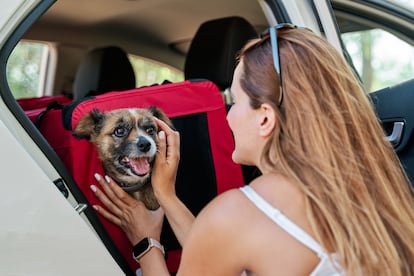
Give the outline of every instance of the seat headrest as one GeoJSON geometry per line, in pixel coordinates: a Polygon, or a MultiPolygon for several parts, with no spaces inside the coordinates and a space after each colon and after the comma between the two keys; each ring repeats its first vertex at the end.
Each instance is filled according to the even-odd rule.
{"type": "Polygon", "coordinates": [[[126,52],[120,48],[115,46],[110,46],[108,47],[98,48],[88,52],[84,59],[82,61],[77,71],[74,83],[74,100],[82,99],[86,96],[97,95],[110,91],[132,89],[136,87],[135,80],[135,74],[126,52]]]}
{"type": "Polygon", "coordinates": [[[191,44],[185,63],[185,79],[192,79],[203,78],[214,82],[223,91],[231,85],[236,58],[239,51],[247,41],[257,37],[257,33],[253,26],[247,21],[240,17],[229,17],[208,21],[202,24],[199,28],[191,44]]]}

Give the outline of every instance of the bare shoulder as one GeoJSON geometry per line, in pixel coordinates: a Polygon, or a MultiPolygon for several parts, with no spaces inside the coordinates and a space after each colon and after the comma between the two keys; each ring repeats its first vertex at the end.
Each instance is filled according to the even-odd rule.
{"type": "Polygon", "coordinates": [[[178,275],[240,275],[243,269],[246,258],[244,252],[244,244],[240,242],[245,234],[246,228],[246,222],[241,215],[245,210],[243,194],[237,189],[233,189],[221,194],[205,207],[196,218],[187,239],[186,245],[183,250],[180,268],[178,275]]]}
{"type": "MultiPolygon", "coordinates": [[[[292,275],[309,274],[319,260],[315,254],[292,237],[272,221],[263,213],[238,189],[233,189],[222,194],[217,197],[203,209],[197,217],[189,234],[186,247],[183,252],[182,267],[187,273],[179,275],[239,275],[245,269],[261,275],[274,275],[276,266],[281,274],[292,275]],[[302,266],[296,265],[300,258],[302,266]],[[201,272],[200,267],[204,268],[201,272]]],[[[273,206],[282,210],[302,227],[306,229],[308,225],[301,204],[301,194],[291,187],[281,176],[266,175],[256,179],[249,185],[273,206]]]]}
{"type": "Polygon", "coordinates": [[[236,206],[243,203],[244,202],[244,198],[242,194],[239,189],[231,189],[219,195],[210,202],[203,211],[207,214],[215,215],[219,215],[224,213],[221,211],[228,212],[233,212],[240,208],[240,206],[236,206]]]}
{"type": "Polygon", "coordinates": [[[247,209],[245,196],[237,189],[232,189],[221,194],[211,201],[200,213],[197,217],[195,222],[195,226],[199,225],[203,228],[207,226],[209,230],[215,230],[219,231],[223,233],[222,231],[230,230],[235,227],[240,223],[243,223],[243,216],[241,216],[247,209]]]}
{"type": "MultiPolygon", "coordinates": [[[[217,220],[224,220],[224,226],[226,226],[229,221],[230,226],[234,224],[234,220],[229,220],[229,215],[232,215],[232,218],[236,219],[239,217],[245,219],[245,212],[243,211],[251,210],[252,206],[246,203],[250,202],[243,193],[238,189],[231,189],[219,195],[210,202],[202,211],[199,215],[198,218],[200,221],[205,220],[209,221],[210,219],[217,220]]],[[[263,188],[267,187],[271,188],[271,185],[267,185],[271,183],[281,184],[286,181],[284,178],[276,175],[272,175],[263,175],[258,177],[251,182],[250,186],[260,191],[263,188]]],[[[265,194],[270,194],[266,192],[265,194]]]]}
{"type": "MultiPolygon", "coordinates": [[[[220,228],[220,230],[230,230],[233,228],[240,229],[240,224],[245,225],[246,222],[250,221],[249,214],[256,216],[258,211],[242,192],[238,189],[231,189],[219,195],[214,199],[201,211],[196,220],[197,224],[206,224],[212,227],[220,228]],[[213,225],[209,224],[214,221],[213,225]]],[[[264,199],[268,199],[269,203],[274,203],[276,200],[276,205],[278,205],[278,197],[274,198],[272,194],[275,194],[276,190],[273,190],[269,183],[281,183],[285,180],[281,177],[273,175],[262,175],[251,182],[250,185],[252,187],[260,193],[267,195],[264,199]]],[[[296,193],[290,192],[289,197],[296,193]]],[[[287,197],[281,194],[281,198],[285,198],[287,197]]],[[[287,193],[287,191],[278,191],[281,192],[287,193]]]]}

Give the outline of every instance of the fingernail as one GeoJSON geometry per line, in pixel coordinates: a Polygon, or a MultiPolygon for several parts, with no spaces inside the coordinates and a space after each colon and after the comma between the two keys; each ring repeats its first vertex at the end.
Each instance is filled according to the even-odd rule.
{"type": "Polygon", "coordinates": [[[94,185],[90,185],[90,189],[95,193],[97,191],[97,187],[94,185]]]}
{"type": "Polygon", "coordinates": [[[159,134],[158,133],[160,139],[165,139],[165,132],[164,131],[160,131],[159,134]]]}
{"type": "Polygon", "coordinates": [[[94,176],[97,181],[100,181],[101,180],[101,176],[97,173],[95,173],[94,176]]]}
{"type": "Polygon", "coordinates": [[[108,184],[110,183],[110,177],[106,175],[105,174],[105,179],[108,184]]]}
{"type": "Polygon", "coordinates": [[[99,209],[97,205],[92,205],[93,209],[98,210],[99,209]]]}

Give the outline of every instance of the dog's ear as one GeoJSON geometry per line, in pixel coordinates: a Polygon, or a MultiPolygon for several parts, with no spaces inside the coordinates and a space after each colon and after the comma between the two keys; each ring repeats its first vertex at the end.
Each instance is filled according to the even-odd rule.
{"type": "Polygon", "coordinates": [[[103,122],[105,119],[105,114],[97,109],[94,109],[81,118],[77,124],[72,132],[72,135],[77,138],[82,139],[86,139],[90,140],[91,136],[99,134],[100,129],[102,128],[103,122]]]}
{"type": "Polygon", "coordinates": [[[159,108],[155,106],[151,106],[149,109],[149,110],[153,115],[155,117],[165,122],[170,127],[173,129],[174,129],[173,125],[171,121],[163,111],[159,108]]]}

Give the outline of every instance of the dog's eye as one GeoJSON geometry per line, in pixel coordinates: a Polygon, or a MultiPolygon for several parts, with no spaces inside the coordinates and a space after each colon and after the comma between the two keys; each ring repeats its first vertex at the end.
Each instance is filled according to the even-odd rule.
{"type": "Polygon", "coordinates": [[[153,135],[155,132],[155,128],[153,127],[148,127],[147,129],[146,127],[146,131],[149,135],[153,135]]]}
{"type": "Polygon", "coordinates": [[[128,134],[128,130],[124,127],[119,127],[115,128],[115,129],[113,133],[116,137],[123,137],[127,135],[128,134]]]}

